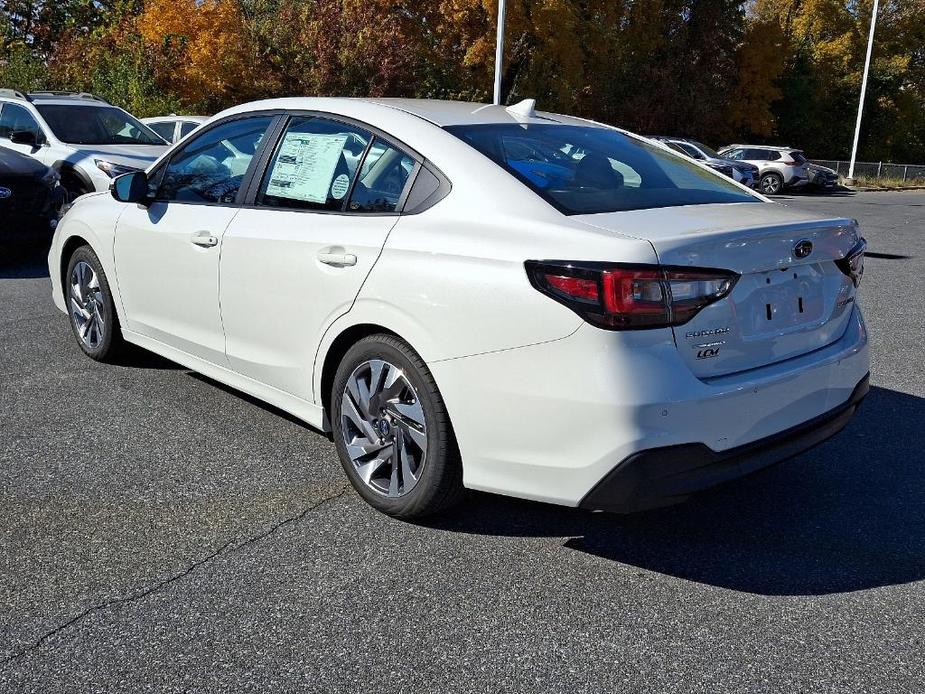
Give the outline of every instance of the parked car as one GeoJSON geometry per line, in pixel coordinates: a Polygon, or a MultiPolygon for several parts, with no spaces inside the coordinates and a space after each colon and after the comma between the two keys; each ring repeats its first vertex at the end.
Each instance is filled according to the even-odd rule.
{"type": "Polygon", "coordinates": [[[444,509],[469,488],[586,508],[631,511],[663,504],[799,453],[843,428],[868,390],[867,331],[856,299],[865,246],[855,221],[801,213],[770,201],[645,138],[569,116],[536,112],[531,100],[511,107],[427,100],[296,98],[247,103],[225,111],[173,148],[149,169],[117,177],[112,192],[79,198],[58,226],[49,257],[54,302],[69,318],[78,346],[92,359],[110,360],[123,341],[134,343],[283,409],[331,435],[349,481],[366,501],[387,514],[412,518],[444,509]]]}
{"type": "Polygon", "coordinates": [[[838,186],[840,178],[838,173],[832,169],[808,161],[807,167],[809,175],[810,183],[813,187],[828,191],[832,191],[838,186]]]}
{"type": "Polygon", "coordinates": [[[0,237],[0,246],[5,248],[32,245],[38,246],[49,243],[66,197],[57,172],[31,157],[6,149],[0,148],[0,237]]]}
{"type": "Polygon", "coordinates": [[[35,158],[56,170],[70,200],[87,192],[108,190],[112,177],[145,168],[167,149],[167,143],[161,137],[125,111],[96,96],[84,93],[58,92],[33,92],[27,95],[16,91],[4,89],[0,91],[0,147],[11,149],[35,158]]]}
{"type": "Polygon", "coordinates": [[[787,187],[796,188],[808,185],[810,181],[808,163],[802,151],[789,147],[781,147],[746,145],[731,145],[719,150],[720,156],[736,161],[743,161],[759,167],[759,187],[762,192],[770,195],[777,194],[787,187]]]}
{"type": "Polygon", "coordinates": [[[141,119],[141,122],[148,126],[169,143],[175,143],[207,121],[209,117],[201,116],[179,116],[174,113],[167,116],[152,117],[141,119]]]}
{"type": "Polygon", "coordinates": [[[652,138],[663,142],[670,147],[717,170],[742,184],[752,188],[757,186],[759,177],[759,170],[757,166],[744,161],[735,161],[723,158],[716,152],[707,146],[699,142],[684,138],[677,138],[661,136],[656,136],[652,138]]]}

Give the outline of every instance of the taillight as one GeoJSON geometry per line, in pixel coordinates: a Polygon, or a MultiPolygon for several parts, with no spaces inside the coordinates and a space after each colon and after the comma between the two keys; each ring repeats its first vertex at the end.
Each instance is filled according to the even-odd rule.
{"type": "Polygon", "coordinates": [[[835,261],[836,266],[847,276],[851,279],[855,287],[858,287],[862,278],[864,270],[864,257],[866,250],[866,240],[861,238],[858,242],[849,252],[844,258],[835,261]]]}
{"type": "Polygon", "coordinates": [[[613,330],[665,327],[680,325],[688,321],[702,309],[728,295],[738,279],[738,274],[724,270],[646,265],[632,265],[589,262],[547,261],[526,261],[525,266],[532,285],[540,291],[568,307],[596,326],[613,330]]]}

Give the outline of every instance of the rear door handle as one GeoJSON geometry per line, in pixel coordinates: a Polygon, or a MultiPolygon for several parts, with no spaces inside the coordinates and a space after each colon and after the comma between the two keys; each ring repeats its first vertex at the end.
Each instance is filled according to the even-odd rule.
{"type": "Polygon", "coordinates": [[[218,243],[218,237],[206,231],[195,232],[191,237],[191,242],[195,245],[208,248],[216,246],[218,243]]]}
{"type": "Polygon", "coordinates": [[[319,262],[336,267],[354,266],[357,262],[357,258],[355,255],[343,252],[319,252],[317,255],[319,262]]]}

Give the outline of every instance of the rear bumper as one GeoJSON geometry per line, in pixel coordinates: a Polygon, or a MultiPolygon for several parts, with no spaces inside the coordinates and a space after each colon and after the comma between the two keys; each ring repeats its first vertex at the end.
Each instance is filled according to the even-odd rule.
{"type": "Polygon", "coordinates": [[[700,443],[655,448],[634,453],[622,461],[587,494],[578,505],[582,508],[627,513],[668,505],[681,501],[692,494],[770,466],[813,448],[841,431],[857,410],[869,390],[869,375],[865,375],[845,403],[809,421],[773,435],[719,453],[700,443]]]}
{"type": "Polygon", "coordinates": [[[470,488],[572,506],[582,504],[619,462],[648,451],[685,445],[723,455],[814,421],[849,401],[853,390],[870,370],[866,328],[857,306],[842,338],[817,351],[749,371],[707,379],[697,379],[681,358],[669,331],[604,331],[585,325],[567,338],[525,347],[456,359],[428,362],[448,408],[463,461],[464,484],[470,488]]]}

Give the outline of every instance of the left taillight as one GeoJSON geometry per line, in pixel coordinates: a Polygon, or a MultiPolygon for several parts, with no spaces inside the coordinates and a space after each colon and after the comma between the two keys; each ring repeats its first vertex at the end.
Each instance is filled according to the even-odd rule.
{"type": "Polygon", "coordinates": [[[847,276],[851,279],[855,287],[858,287],[862,278],[864,271],[864,260],[867,244],[865,239],[861,238],[858,242],[848,253],[844,258],[835,261],[836,266],[847,276]]]}
{"type": "Polygon", "coordinates": [[[541,292],[570,308],[591,324],[607,329],[619,330],[669,327],[685,323],[705,307],[729,295],[739,276],[735,272],[717,269],[683,268],[653,265],[637,265],[560,261],[527,261],[525,265],[531,284],[541,292]]]}

